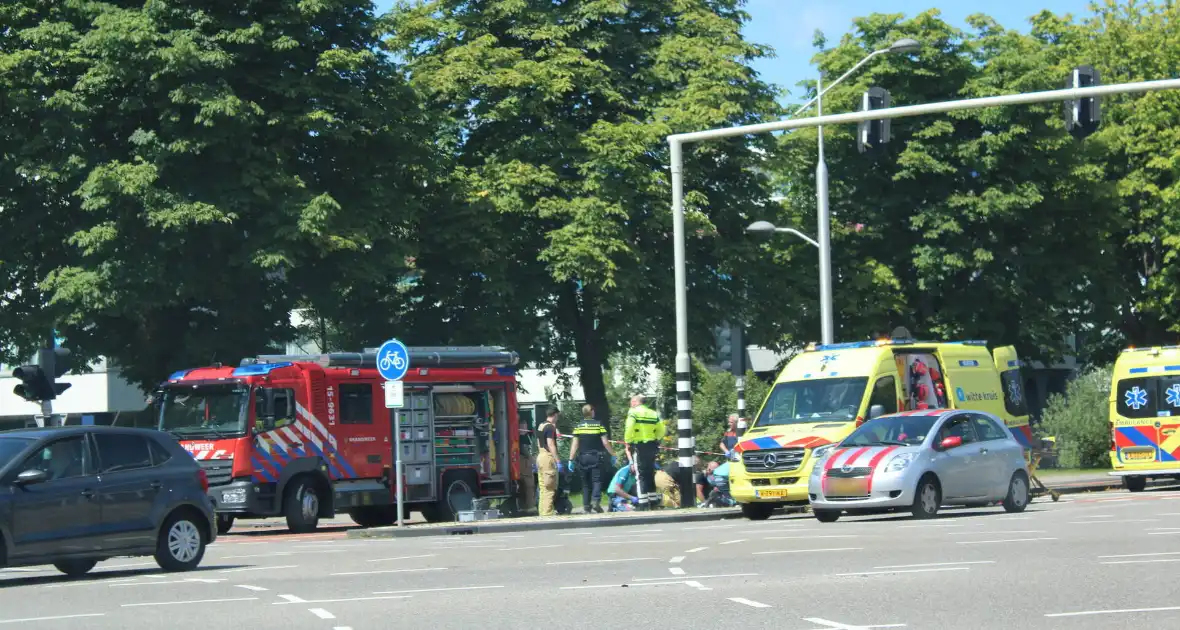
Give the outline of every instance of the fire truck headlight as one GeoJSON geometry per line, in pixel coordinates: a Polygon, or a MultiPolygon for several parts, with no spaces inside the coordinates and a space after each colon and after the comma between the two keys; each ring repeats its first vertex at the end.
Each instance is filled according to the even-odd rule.
{"type": "Polygon", "coordinates": [[[245,503],[247,499],[246,489],[242,488],[225,490],[221,496],[221,504],[238,504],[245,503]]]}

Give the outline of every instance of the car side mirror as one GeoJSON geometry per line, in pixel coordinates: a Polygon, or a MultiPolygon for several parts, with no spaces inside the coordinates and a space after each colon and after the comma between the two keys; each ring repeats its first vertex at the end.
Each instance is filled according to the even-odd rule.
{"type": "Polygon", "coordinates": [[[869,412],[869,418],[872,419],[882,416],[885,412],[883,405],[871,405],[869,412]]]}
{"type": "Polygon", "coordinates": [[[22,486],[31,485],[46,482],[48,479],[48,475],[45,471],[37,469],[30,469],[22,472],[15,478],[15,485],[22,486]]]}
{"type": "Polygon", "coordinates": [[[962,438],[958,436],[950,436],[942,440],[939,447],[944,450],[950,449],[962,446],[963,442],[962,438]]]}

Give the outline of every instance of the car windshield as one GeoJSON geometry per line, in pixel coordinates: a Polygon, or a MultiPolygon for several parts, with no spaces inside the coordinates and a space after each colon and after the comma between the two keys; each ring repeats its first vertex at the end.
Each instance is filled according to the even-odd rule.
{"type": "Polygon", "coordinates": [[[867,421],[841,442],[841,447],[885,445],[912,446],[922,444],[931,431],[938,417],[934,415],[915,415],[913,416],[886,416],[867,421]]]}
{"type": "Polygon", "coordinates": [[[29,445],[34,440],[29,438],[5,437],[0,439],[0,468],[5,467],[29,445]]]}
{"type": "Polygon", "coordinates": [[[854,420],[865,393],[868,381],[865,377],[849,378],[830,378],[780,383],[775,385],[754,426],[772,426],[831,421],[845,422],[854,420]]]}
{"type": "Polygon", "coordinates": [[[165,388],[160,408],[159,429],[173,434],[181,438],[199,438],[226,437],[245,434],[249,412],[250,388],[244,384],[224,384],[187,386],[173,386],[165,388]]]}

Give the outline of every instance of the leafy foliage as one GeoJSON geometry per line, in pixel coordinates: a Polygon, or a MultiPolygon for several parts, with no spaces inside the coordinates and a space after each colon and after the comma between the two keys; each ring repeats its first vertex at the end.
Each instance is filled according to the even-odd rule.
{"type": "Polygon", "coordinates": [[[1055,394],[1050,397],[1042,416],[1041,429],[1045,434],[1056,437],[1059,466],[1063,468],[1108,468],[1111,431],[1109,416],[1112,371],[1109,366],[1090,369],[1069,384],[1064,395],[1055,394]]]}

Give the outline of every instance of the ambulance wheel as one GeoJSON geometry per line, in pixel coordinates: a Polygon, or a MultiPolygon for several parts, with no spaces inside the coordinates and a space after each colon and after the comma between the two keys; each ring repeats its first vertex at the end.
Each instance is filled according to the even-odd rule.
{"type": "Polygon", "coordinates": [[[760,521],[769,519],[776,505],[768,503],[746,503],[741,505],[741,509],[743,516],[750,520],[760,521]]]}
{"type": "Polygon", "coordinates": [[[319,515],[321,507],[321,498],[316,485],[311,478],[306,476],[295,478],[287,488],[284,501],[284,512],[289,530],[293,533],[308,533],[313,531],[318,527],[319,515]]]}
{"type": "Polygon", "coordinates": [[[456,521],[458,512],[471,510],[475,500],[478,496],[478,481],[474,473],[470,471],[449,471],[443,475],[438,501],[431,505],[424,508],[423,513],[428,522],[451,522],[456,521]]]}
{"type": "Polygon", "coordinates": [[[823,523],[831,523],[835,522],[841,517],[841,510],[813,510],[813,516],[819,521],[823,523]]]}
{"type": "Polygon", "coordinates": [[[218,535],[226,535],[231,529],[234,523],[234,516],[229,514],[217,514],[217,523],[216,523],[218,535]]]}
{"type": "Polygon", "coordinates": [[[1138,492],[1142,491],[1146,488],[1147,478],[1139,476],[1123,476],[1123,484],[1126,489],[1131,492],[1138,492]]]}

